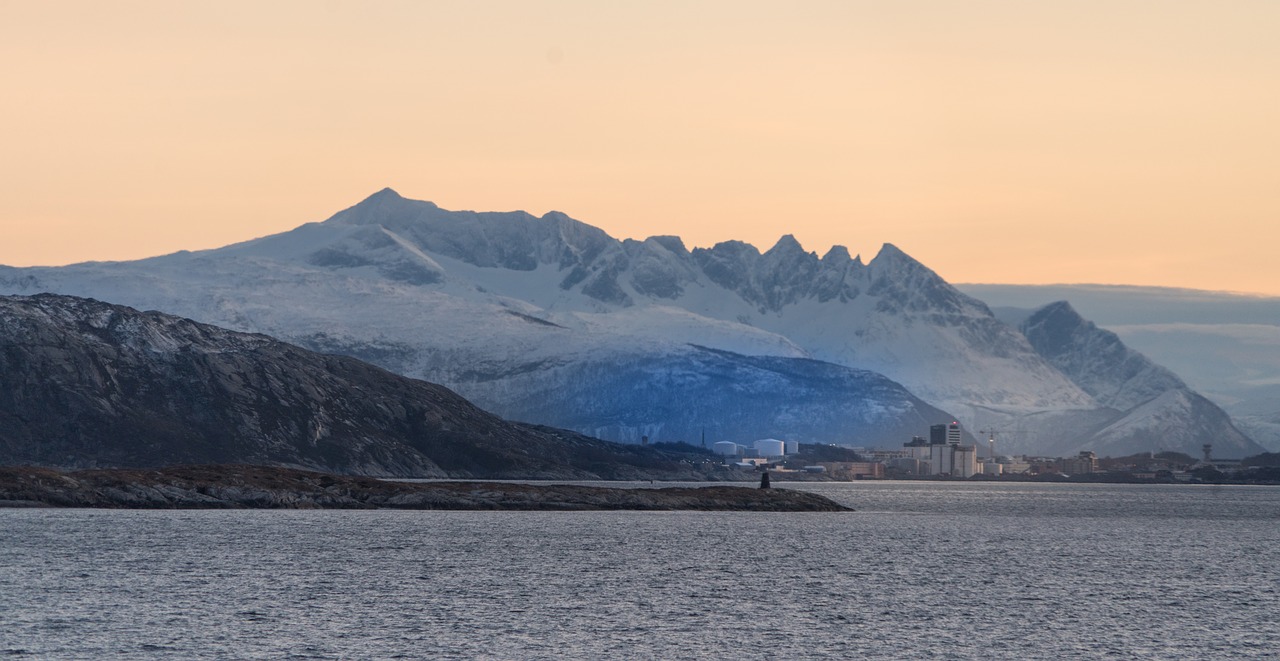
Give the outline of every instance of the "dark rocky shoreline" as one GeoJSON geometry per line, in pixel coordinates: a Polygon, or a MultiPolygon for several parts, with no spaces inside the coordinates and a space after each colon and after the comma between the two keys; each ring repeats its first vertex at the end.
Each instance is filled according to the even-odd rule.
{"type": "Polygon", "coordinates": [[[833,512],[853,511],[817,494],[783,489],[761,489],[730,486],[683,488],[633,489],[489,482],[443,482],[409,483],[274,467],[242,465],[205,465],[144,469],[107,469],[66,472],[34,467],[0,467],[0,507],[74,507],[128,509],[404,509],[427,510],[657,510],[833,512]]]}

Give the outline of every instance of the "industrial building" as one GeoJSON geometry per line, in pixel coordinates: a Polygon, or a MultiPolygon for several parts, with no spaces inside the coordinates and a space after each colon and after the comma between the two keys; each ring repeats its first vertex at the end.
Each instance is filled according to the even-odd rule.
{"type": "Polygon", "coordinates": [[[757,457],[768,458],[775,458],[785,456],[786,452],[786,442],[776,439],[762,439],[754,442],[754,449],[757,457]]]}
{"type": "Polygon", "coordinates": [[[962,433],[959,423],[954,421],[950,425],[940,424],[931,426],[929,439],[917,436],[902,446],[910,455],[902,460],[894,461],[896,466],[906,468],[919,475],[946,476],[968,478],[980,472],[977,460],[977,448],[972,445],[961,445],[962,433]]]}
{"type": "Polygon", "coordinates": [[[1091,451],[1081,451],[1077,457],[1063,459],[1061,463],[1061,472],[1068,475],[1087,474],[1092,473],[1097,471],[1097,461],[1096,454],[1091,451]]]}
{"type": "Polygon", "coordinates": [[[742,466],[752,466],[765,465],[791,454],[797,454],[799,450],[799,444],[795,441],[785,441],[771,438],[754,441],[751,446],[746,446],[730,441],[720,441],[712,444],[712,450],[715,454],[725,458],[726,463],[735,463],[742,466]]]}
{"type": "Polygon", "coordinates": [[[740,454],[743,448],[736,443],[729,441],[721,441],[713,444],[713,452],[718,455],[725,456],[736,456],[740,454]]]}
{"type": "Polygon", "coordinates": [[[850,480],[869,479],[881,479],[885,477],[884,464],[880,462],[822,462],[814,466],[805,466],[806,471],[812,468],[822,469],[814,472],[825,472],[838,479],[850,480]]]}

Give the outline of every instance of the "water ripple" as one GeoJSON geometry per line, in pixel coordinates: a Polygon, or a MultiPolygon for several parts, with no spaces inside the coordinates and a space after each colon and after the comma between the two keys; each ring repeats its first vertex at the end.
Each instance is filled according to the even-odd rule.
{"type": "Polygon", "coordinates": [[[862,658],[866,659],[1065,658],[1277,658],[1280,642],[1274,614],[1280,611],[1280,490],[1159,488],[1106,485],[987,485],[908,483],[805,484],[864,511],[854,514],[598,512],[355,512],[0,510],[0,656],[79,659],[616,658],[862,658]]]}

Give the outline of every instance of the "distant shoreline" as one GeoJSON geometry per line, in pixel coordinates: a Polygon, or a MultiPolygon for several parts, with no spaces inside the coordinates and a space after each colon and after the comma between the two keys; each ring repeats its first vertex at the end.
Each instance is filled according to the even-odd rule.
{"type": "Polygon", "coordinates": [[[206,465],[145,469],[102,469],[67,472],[35,467],[0,467],[0,507],[104,508],[109,509],[375,509],[563,511],[653,510],[815,512],[845,512],[853,511],[821,495],[784,489],[760,489],[741,486],[671,487],[636,489],[570,485],[544,485],[481,481],[399,482],[375,478],[339,475],[286,468],[242,465],[206,465]]]}
{"type": "Polygon", "coordinates": [[[892,481],[952,482],[961,483],[1030,483],[1039,484],[1050,483],[1073,484],[1136,484],[1141,485],[1164,484],[1189,485],[1244,485],[1275,486],[1280,485],[1280,476],[1270,472],[1264,474],[1260,477],[1211,479],[1207,480],[1198,478],[1183,480],[1167,477],[1147,478],[1125,473],[1099,472],[1066,476],[1048,474],[1035,475],[976,476],[969,478],[932,477],[889,477],[884,479],[892,481]]]}

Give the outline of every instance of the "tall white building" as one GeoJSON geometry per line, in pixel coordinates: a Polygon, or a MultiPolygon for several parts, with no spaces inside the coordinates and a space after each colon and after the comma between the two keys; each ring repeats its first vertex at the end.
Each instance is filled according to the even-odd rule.
{"type": "Polygon", "coordinates": [[[979,473],[980,469],[977,460],[977,447],[972,445],[968,446],[953,445],[952,460],[950,475],[954,477],[967,478],[979,473]]]}
{"type": "Polygon", "coordinates": [[[976,446],[960,446],[961,430],[958,422],[953,422],[949,425],[932,425],[929,440],[921,437],[913,437],[912,441],[904,444],[904,449],[917,464],[920,474],[949,476],[967,478],[979,473],[980,469],[977,460],[976,446]]]}

